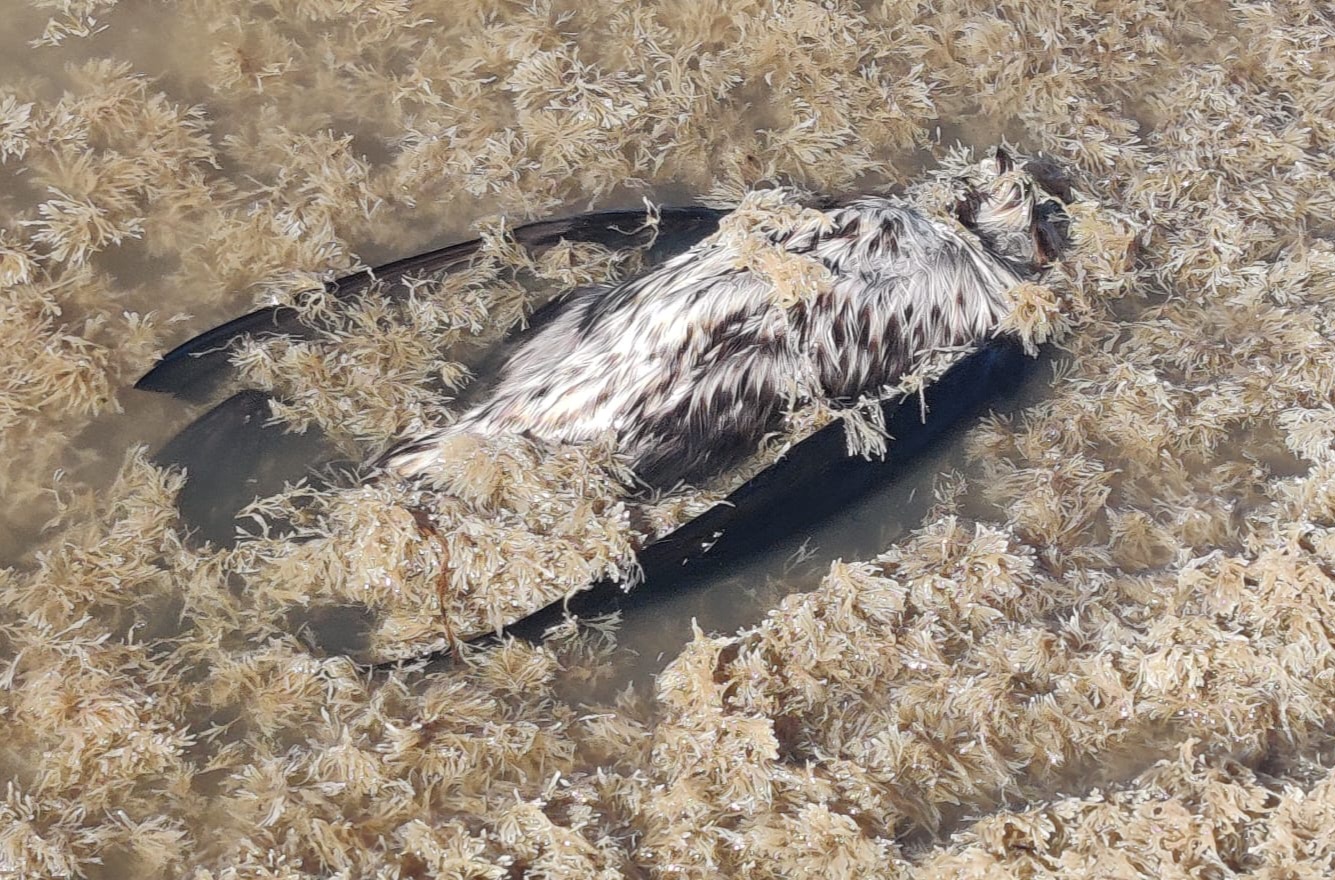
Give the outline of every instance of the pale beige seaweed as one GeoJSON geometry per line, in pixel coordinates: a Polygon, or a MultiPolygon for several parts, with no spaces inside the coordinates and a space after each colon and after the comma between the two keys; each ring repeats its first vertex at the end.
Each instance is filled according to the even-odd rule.
{"type": "MultiPolygon", "coordinates": [[[[1330,876],[1334,470],[1322,432],[1335,383],[1335,225],[1335,24],[1320,3],[1171,2],[852,4],[806,2],[644,5],[346,2],[312,0],[286,5],[197,0],[168,7],[64,2],[15,11],[5,47],[60,39],[60,50],[33,45],[0,94],[0,266],[6,339],[0,444],[11,569],[0,575],[0,763],[8,784],[0,808],[0,872],[19,876],[300,877],[306,876],[825,877],[1330,876]],[[1073,164],[1089,200],[1074,210],[1077,251],[1047,283],[1068,322],[1051,396],[970,432],[971,468],[941,482],[940,507],[911,538],[876,561],[838,563],[819,591],[786,600],[756,632],[723,639],[700,635],[660,680],[657,694],[581,706],[608,659],[585,642],[502,646],[455,668],[365,675],[343,658],[314,658],[233,576],[255,567],[254,547],[207,553],[182,544],[169,500],[177,480],[133,458],[115,483],[102,477],[123,461],[116,406],[141,407],[119,390],[166,344],[310,279],[463,237],[483,213],[528,218],[623,199],[623,187],[682,188],[728,202],[775,178],[825,192],[910,180],[952,157],[932,140],[937,127],[980,148],[1005,137],[1073,164]],[[178,310],[198,313],[187,328],[167,323],[178,310]]],[[[345,442],[384,443],[398,425],[350,375],[334,378],[361,396],[345,442]]],[[[397,389],[414,420],[446,415],[424,395],[397,389]]],[[[312,388],[304,417],[334,425],[336,410],[312,388]]],[[[391,364],[364,332],[364,364],[391,364]]]]}

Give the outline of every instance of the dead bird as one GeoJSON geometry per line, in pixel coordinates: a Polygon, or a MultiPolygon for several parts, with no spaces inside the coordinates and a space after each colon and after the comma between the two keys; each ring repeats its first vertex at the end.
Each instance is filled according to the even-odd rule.
{"type": "MultiPolygon", "coordinates": [[[[935,219],[896,200],[869,196],[810,204],[777,190],[756,217],[704,208],[663,209],[654,232],[646,238],[643,212],[611,212],[519,227],[513,237],[532,253],[568,240],[644,249],[644,272],[624,282],[576,290],[535,313],[531,330],[516,340],[496,382],[453,424],[407,437],[378,459],[373,478],[428,484],[449,461],[451,441],[463,435],[521,435],[551,447],[612,439],[641,481],[655,488],[706,480],[753,452],[793,407],[817,398],[838,408],[877,397],[936,350],[983,348],[928,389],[929,413],[925,422],[917,408],[884,404],[897,458],[925,444],[1004,389],[1019,360],[1018,346],[992,338],[1011,309],[1009,289],[1041,272],[1063,247],[1065,214],[1055,190],[1000,150],[954,183],[953,218],[935,219]]],[[[890,475],[887,463],[855,465],[831,432],[835,424],[791,449],[782,460],[732,493],[728,501],[677,531],[651,542],[637,553],[648,580],[635,594],[650,595],[655,571],[679,573],[687,560],[719,557],[720,533],[746,535],[749,518],[770,521],[783,509],[818,518],[890,475]],[[793,502],[793,489],[803,487],[812,497],[793,502]]],[[[188,392],[213,385],[227,364],[227,342],[243,334],[303,332],[293,310],[276,307],[241,318],[173,350],[138,387],[188,392]]],[[[263,402],[242,392],[196,423],[203,435],[172,443],[175,449],[234,450],[242,445],[225,440],[228,406],[252,423],[263,402]]],[[[391,286],[413,273],[447,272],[478,252],[477,241],[414,257],[368,274],[391,286]]],[[[601,584],[581,595],[580,606],[598,613],[610,592],[601,584]]],[[[554,606],[512,619],[518,633],[552,617],[554,606]]],[[[355,297],[367,284],[358,276],[332,283],[333,295],[355,297]]],[[[782,534],[767,525],[770,540],[782,534]]]]}
{"type": "Polygon", "coordinates": [[[758,230],[768,268],[746,249],[758,245],[754,237],[717,233],[651,271],[615,286],[579,291],[511,357],[491,394],[452,425],[407,438],[378,461],[385,471],[409,480],[428,479],[450,457],[450,440],[462,433],[523,435],[547,444],[582,444],[610,436],[643,482],[658,489],[706,480],[754,451],[792,405],[817,396],[838,407],[877,395],[935,351],[970,347],[993,335],[1011,307],[1008,291],[1046,266],[1060,250],[1061,204],[1001,148],[961,182],[955,225],[934,219],[888,198],[861,197],[794,212],[758,230]],[[805,261],[817,274],[796,271],[798,281],[817,288],[794,291],[786,304],[777,277],[784,260],[805,261]]]}
{"type": "MultiPolygon", "coordinates": [[[[845,406],[892,383],[933,350],[972,346],[992,335],[1010,308],[1007,290],[1040,272],[1062,248],[1065,218],[1059,185],[999,149],[956,181],[955,224],[936,220],[889,198],[857,197],[818,205],[761,231],[763,242],[779,253],[824,270],[820,291],[784,306],[776,300],[774,280],[746,263],[742,248],[755,240],[716,232],[729,212],[699,207],[665,208],[649,233],[644,211],[611,211],[518,227],[515,241],[535,254],[562,242],[594,242],[614,249],[644,246],[645,273],[619,284],[581,289],[541,310],[488,396],[450,426],[409,436],[377,460],[386,473],[410,479],[430,478],[455,435],[512,432],[557,445],[613,437],[643,482],[659,488],[706,479],[749,453],[803,394],[845,406]]],[[[273,305],[226,323],[175,348],[135,385],[198,400],[218,386],[229,364],[230,343],[245,335],[302,334],[296,308],[273,305]]],[[[482,242],[474,241],[433,251],[333,282],[326,290],[335,297],[356,297],[374,281],[391,286],[414,274],[445,273],[475,257],[482,242]]],[[[172,449],[208,448],[212,459],[227,452],[216,440],[233,409],[249,424],[264,402],[243,391],[201,419],[172,449]]]]}

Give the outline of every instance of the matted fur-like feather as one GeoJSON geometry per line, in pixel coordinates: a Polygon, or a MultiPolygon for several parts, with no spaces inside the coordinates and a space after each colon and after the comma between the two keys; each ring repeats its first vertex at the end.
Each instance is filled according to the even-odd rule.
{"type": "Polygon", "coordinates": [[[1035,202],[1032,184],[999,152],[982,181],[970,180],[967,221],[977,232],[933,219],[889,199],[866,197],[821,209],[799,210],[795,194],[779,193],[790,222],[760,229],[761,245],[817,267],[822,282],[785,300],[775,278],[748,259],[748,241],[727,228],[651,272],[613,287],[580,291],[512,357],[490,397],[449,427],[407,440],[381,460],[388,470],[408,478],[430,477],[448,453],[449,439],[462,432],[522,434],[552,444],[579,444],[611,438],[645,482],[660,486],[706,478],[736,458],[751,453],[793,402],[818,396],[835,403],[850,402],[892,383],[933,350],[971,345],[991,334],[1011,307],[1007,293],[1043,261],[1033,251],[1035,202]]]}

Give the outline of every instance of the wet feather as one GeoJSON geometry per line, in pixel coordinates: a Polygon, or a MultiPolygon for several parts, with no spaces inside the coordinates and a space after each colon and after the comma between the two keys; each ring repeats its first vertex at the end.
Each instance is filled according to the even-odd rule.
{"type": "Polygon", "coordinates": [[[558,314],[513,356],[489,397],[449,427],[408,438],[380,459],[386,470],[407,479],[429,478],[439,470],[454,437],[462,434],[526,436],[554,446],[584,444],[611,438],[642,480],[658,487],[700,481],[757,449],[760,440],[796,405],[817,400],[842,407],[879,393],[938,351],[969,347],[993,334],[1014,307],[1010,292],[1048,259],[1035,243],[1037,185],[1001,151],[964,184],[970,197],[960,225],[933,218],[890,198],[862,197],[818,210],[803,207],[795,192],[754,193],[709,239],[647,274],[612,287],[577,291],[558,314]],[[769,219],[747,230],[736,219],[756,209],[759,202],[769,219]]]}

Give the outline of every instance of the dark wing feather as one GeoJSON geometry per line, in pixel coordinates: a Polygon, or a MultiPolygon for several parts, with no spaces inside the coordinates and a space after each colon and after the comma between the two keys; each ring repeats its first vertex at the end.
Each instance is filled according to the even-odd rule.
{"type": "MultiPolygon", "coordinates": [[[[184,520],[200,539],[227,546],[236,536],[236,513],[257,497],[280,491],[284,482],[300,479],[328,457],[330,451],[317,434],[291,435],[269,424],[269,395],[245,389],[219,403],[187,427],[156,454],[157,462],[184,466],[190,475],[178,505],[184,520]]],[[[168,392],[189,399],[207,398],[227,376],[231,343],[241,336],[257,334],[297,335],[305,330],[291,307],[270,307],[230,321],[177,347],[136,384],[138,388],[168,392]]],[[[602,212],[520,227],[512,232],[518,242],[537,253],[564,240],[597,243],[612,248],[643,246],[651,232],[644,228],[644,210],[602,212]]],[[[647,264],[656,265],[686,250],[716,230],[722,211],[705,208],[664,208],[661,213],[656,237],[643,256],[647,264]]],[[[477,252],[481,241],[470,241],[391,263],[373,271],[374,277],[391,283],[411,273],[441,273],[463,264],[477,252]]],[[[353,299],[366,289],[372,277],[365,273],[333,281],[330,289],[334,296],[353,299]]],[[[533,316],[531,324],[542,324],[542,312],[557,310],[559,302],[533,316]]]]}
{"type": "Polygon", "coordinates": [[[185,468],[188,478],[177,500],[178,511],[196,539],[225,547],[236,541],[239,523],[235,515],[255,498],[274,494],[310,473],[312,460],[328,454],[324,437],[315,429],[302,434],[287,433],[281,425],[271,424],[270,396],[258,390],[245,390],[232,395],[185,428],[153,456],[156,462],[185,468]]]}
{"type": "Polygon", "coordinates": [[[647,545],[638,555],[643,581],[629,594],[621,583],[605,580],[506,626],[505,634],[535,642],[568,615],[587,619],[654,605],[687,590],[709,586],[710,577],[810,527],[872,492],[881,491],[911,470],[910,465],[974,416],[1016,393],[1027,377],[1037,372],[1017,339],[1001,336],[964,358],[925,390],[926,418],[916,400],[884,402],[888,431],[895,439],[889,455],[882,459],[848,455],[842,421],[831,424],[794,446],[785,456],[732,493],[727,499],[671,533],[647,545]]]}
{"type": "Polygon", "coordinates": [[[161,357],[158,363],[137,381],[134,387],[140,390],[167,393],[189,400],[203,400],[211,396],[224,377],[228,366],[232,342],[244,336],[295,335],[301,330],[297,310],[288,306],[277,305],[265,307],[217,326],[183,343],[161,357]]]}
{"type": "MultiPolygon", "coordinates": [[[[134,385],[138,389],[172,394],[188,400],[208,399],[228,375],[232,345],[240,337],[285,335],[300,337],[305,331],[297,309],[283,305],[265,307],[208,330],[171,350],[134,385]]],[[[521,226],[512,231],[515,240],[536,255],[563,241],[600,244],[615,249],[642,246],[655,232],[645,227],[647,211],[639,209],[600,212],[521,226]]],[[[423,253],[331,282],[326,289],[335,298],[356,299],[376,280],[392,287],[406,276],[444,273],[465,264],[477,254],[483,242],[478,239],[423,253]]],[[[662,208],[654,242],[645,253],[646,262],[653,265],[681,252],[714,231],[724,211],[700,207],[662,208]]]]}

